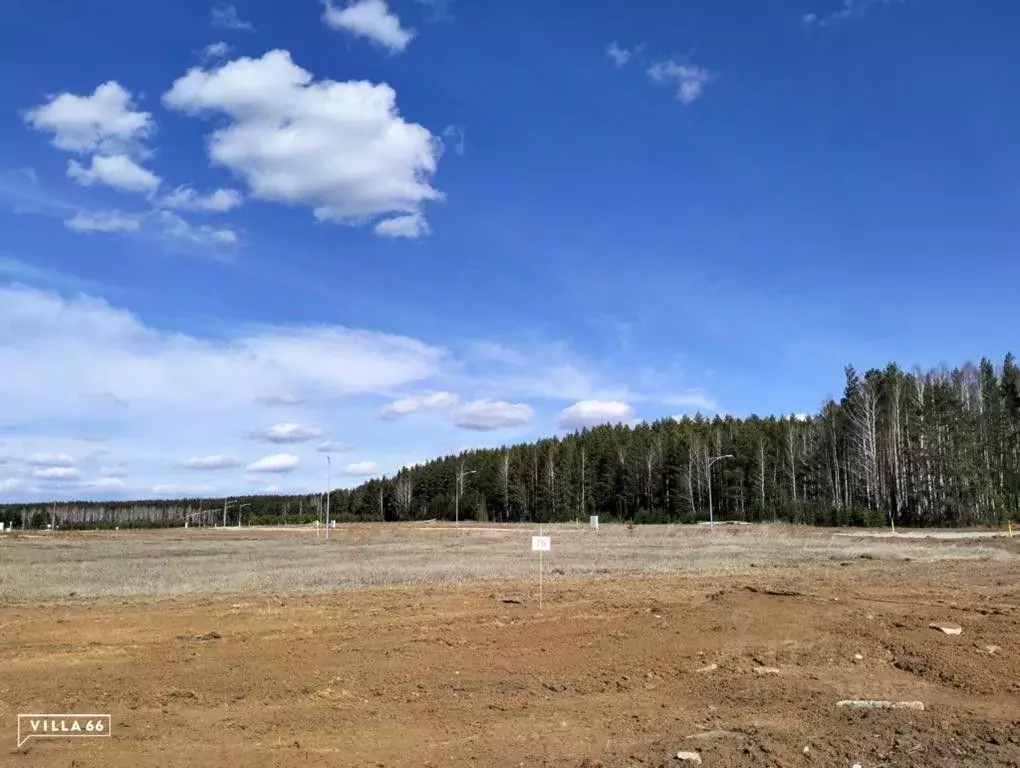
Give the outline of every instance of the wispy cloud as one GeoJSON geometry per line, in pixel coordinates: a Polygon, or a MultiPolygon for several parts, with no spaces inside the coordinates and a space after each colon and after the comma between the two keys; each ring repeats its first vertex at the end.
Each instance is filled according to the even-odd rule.
{"type": "Polygon", "coordinates": [[[688,63],[679,63],[671,59],[667,59],[654,64],[646,70],[648,76],[654,83],[675,86],[677,90],[677,99],[685,106],[692,104],[702,96],[705,88],[711,81],[714,76],[706,69],[697,65],[688,63]]]}
{"type": "Polygon", "coordinates": [[[211,23],[212,27],[239,31],[245,31],[254,32],[255,28],[253,24],[240,18],[236,6],[228,3],[220,3],[211,8],[211,23]]]}
{"type": "Polygon", "coordinates": [[[801,18],[804,25],[810,28],[820,28],[864,17],[874,6],[902,3],[907,0],[842,0],[840,6],[834,10],[818,13],[804,13],[801,18]]]}

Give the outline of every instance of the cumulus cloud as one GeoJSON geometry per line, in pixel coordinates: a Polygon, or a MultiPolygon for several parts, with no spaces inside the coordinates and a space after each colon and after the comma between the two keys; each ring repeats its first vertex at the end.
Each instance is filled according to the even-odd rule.
{"type": "Polygon", "coordinates": [[[190,211],[216,213],[228,212],[241,205],[243,201],[242,195],[238,191],[231,189],[218,189],[206,195],[202,195],[187,185],[179,186],[163,197],[160,201],[160,205],[172,209],[190,211]]]}
{"type": "Polygon", "coordinates": [[[342,8],[335,7],[330,0],[324,0],[323,22],[332,29],[344,31],[352,35],[368,39],[386,48],[392,53],[399,53],[404,51],[416,33],[402,27],[398,16],[392,13],[384,0],[357,0],[342,8]]]}
{"type": "Polygon", "coordinates": [[[212,27],[240,31],[247,31],[254,32],[255,28],[253,24],[240,18],[235,5],[227,3],[217,3],[211,10],[211,23],[212,27]]]}
{"type": "Polygon", "coordinates": [[[121,213],[117,211],[107,211],[109,212],[80,213],[64,221],[65,226],[75,231],[82,232],[96,231],[109,233],[114,232],[133,231],[139,229],[140,223],[137,217],[121,213]]]}
{"type": "Polygon", "coordinates": [[[531,422],[534,416],[534,411],[532,407],[522,403],[514,404],[507,402],[482,399],[470,402],[458,409],[454,416],[454,423],[462,428],[480,431],[486,431],[515,426],[520,426],[531,422]]]}
{"type": "Polygon", "coordinates": [[[291,454],[276,454],[267,456],[252,463],[247,466],[246,471],[254,473],[284,473],[293,471],[299,465],[299,458],[291,454]]]}
{"type": "Polygon", "coordinates": [[[191,114],[224,114],[228,121],[213,132],[207,144],[212,162],[229,169],[248,184],[252,198],[311,206],[317,219],[357,224],[381,216],[420,214],[423,203],[442,199],[442,194],[431,186],[442,145],[424,126],[404,121],[396,109],[396,94],[388,85],[357,81],[314,80],[312,74],[294,64],[288,51],[274,50],[257,59],[241,58],[214,69],[192,68],[162,97],[166,106],[191,114]]]}
{"type": "Polygon", "coordinates": [[[616,401],[584,400],[576,403],[561,411],[557,419],[557,425],[562,429],[568,429],[575,430],[607,423],[614,424],[628,421],[634,416],[633,408],[626,402],[616,401]]]}
{"type": "Polygon", "coordinates": [[[53,145],[62,150],[79,153],[132,154],[155,129],[151,114],[134,108],[131,94],[115,81],[109,81],[97,87],[90,96],[80,96],[69,93],[62,93],[51,98],[48,102],[25,112],[25,121],[36,130],[53,134],[53,145]]]}
{"type": "Polygon", "coordinates": [[[690,105],[702,96],[705,88],[711,81],[713,76],[707,69],[693,64],[685,63],[678,63],[670,59],[654,63],[647,71],[648,76],[654,83],[674,86],[677,90],[677,99],[684,105],[690,105]]]}
{"type": "Polygon", "coordinates": [[[459,402],[458,396],[450,392],[438,392],[426,395],[406,397],[395,401],[386,406],[381,412],[380,417],[385,420],[395,420],[419,412],[437,410],[452,407],[459,402]]]}
{"type": "Polygon", "coordinates": [[[137,193],[152,193],[159,187],[161,181],[159,177],[139,165],[128,155],[97,155],[92,157],[90,165],[86,167],[74,160],[69,161],[67,172],[68,177],[84,186],[91,186],[98,183],[126,192],[137,193]]]}
{"type": "Polygon", "coordinates": [[[363,461],[362,462],[352,463],[343,468],[343,474],[356,477],[367,477],[378,473],[378,466],[376,461],[363,461]]]}
{"type": "Polygon", "coordinates": [[[322,437],[323,433],[321,429],[310,427],[306,427],[296,423],[280,423],[253,433],[251,438],[266,442],[277,444],[290,444],[307,442],[322,437]]]}
{"type": "Polygon", "coordinates": [[[240,466],[240,462],[234,457],[222,455],[212,455],[208,456],[198,456],[189,458],[179,463],[180,468],[192,470],[221,471],[235,468],[240,466]]]}

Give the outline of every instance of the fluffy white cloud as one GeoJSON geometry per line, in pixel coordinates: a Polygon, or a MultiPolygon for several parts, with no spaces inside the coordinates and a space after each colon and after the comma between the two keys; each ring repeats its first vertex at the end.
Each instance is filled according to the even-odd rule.
{"type": "Polygon", "coordinates": [[[254,473],[284,473],[293,471],[299,465],[299,458],[291,454],[276,454],[267,456],[252,463],[247,466],[246,471],[254,473]]]}
{"type": "Polygon", "coordinates": [[[634,414],[633,409],[627,402],[617,401],[584,400],[576,403],[561,411],[557,419],[557,425],[563,429],[579,429],[608,423],[612,424],[625,422],[631,419],[634,414]]]}
{"type": "Polygon", "coordinates": [[[350,34],[369,39],[388,49],[392,53],[403,52],[416,33],[402,27],[398,16],[391,12],[384,0],[357,0],[342,8],[335,7],[330,0],[324,0],[325,9],[322,18],[324,23],[333,29],[343,30],[350,34]]]}
{"type": "Polygon", "coordinates": [[[90,166],[86,167],[73,160],[68,162],[67,176],[81,185],[88,186],[98,183],[126,192],[139,193],[152,193],[158,188],[161,182],[159,177],[139,165],[129,156],[122,154],[118,155],[96,155],[92,157],[90,166]]]}
{"type": "Polygon", "coordinates": [[[140,223],[138,218],[115,211],[87,213],[79,213],[64,222],[65,226],[75,231],[84,232],[94,231],[107,232],[133,231],[139,229],[140,223]]]}
{"type": "Polygon", "coordinates": [[[241,58],[209,71],[195,67],[175,82],[162,99],[167,106],[191,114],[224,113],[230,120],[212,133],[208,144],[213,163],[230,169],[250,186],[251,197],[285,203],[310,205],[318,219],[355,223],[386,214],[417,214],[425,202],[443,198],[429,183],[437,168],[441,144],[424,126],[404,121],[396,110],[396,94],[388,85],[357,81],[314,80],[312,74],[294,64],[288,51],[274,50],[257,59],[241,58]]]}
{"type": "Polygon", "coordinates": [[[366,477],[378,474],[378,466],[376,461],[363,461],[350,464],[343,468],[343,474],[355,477],[366,477]]]}
{"type": "Polygon", "coordinates": [[[430,234],[430,229],[423,216],[419,213],[407,214],[383,220],[376,224],[374,232],[382,237],[415,239],[430,234]]]}
{"type": "Polygon", "coordinates": [[[255,28],[253,24],[240,18],[235,5],[227,3],[219,3],[211,9],[211,25],[215,28],[220,28],[241,31],[247,31],[254,32],[255,28]]]}
{"type": "Polygon", "coordinates": [[[670,59],[658,62],[648,68],[647,75],[654,83],[672,85],[677,88],[677,99],[686,106],[692,103],[701,97],[707,84],[712,80],[712,74],[705,68],[692,64],[680,64],[670,59]]]}
{"type": "Polygon", "coordinates": [[[395,420],[414,413],[448,408],[457,404],[460,400],[456,394],[448,392],[438,392],[427,395],[406,397],[395,401],[386,406],[381,412],[380,417],[385,420],[395,420]]]}
{"type": "Polygon", "coordinates": [[[188,186],[179,186],[161,199],[160,204],[165,207],[180,210],[215,213],[228,212],[241,205],[243,201],[242,195],[234,189],[218,189],[204,196],[198,193],[192,188],[188,186]]]}
{"type": "Polygon", "coordinates": [[[531,422],[534,417],[534,411],[532,407],[522,403],[514,404],[502,401],[494,401],[483,399],[467,403],[454,414],[454,421],[457,426],[467,429],[482,431],[486,431],[515,426],[520,426],[531,422]]]}
{"type": "Polygon", "coordinates": [[[113,80],[97,87],[91,95],[85,96],[63,93],[53,97],[45,104],[25,112],[25,121],[36,130],[52,133],[54,146],[67,151],[83,153],[121,154],[131,153],[138,148],[140,142],[152,133],[154,126],[150,113],[134,109],[130,93],[113,80]]]}
{"type": "Polygon", "coordinates": [[[76,463],[74,458],[67,454],[61,453],[39,453],[31,455],[28,459],[28,463],[32,466],[37,467],[71,467],[76,463]]]}
{"type": "Polygon", "coordinates": [[[240,466],[240,462],[234,457],[222,455],[211,455],[209,456],[200,456],[192,457],[180,462],[179,466],[184,469],[195,470],[219,471],[236,468],[240,466]]]}
{"type": "Polygon", "coordinates": [[[45,467],[37,468],[32,472],[32,476],[38,479],[49,480],[71,480],[79,478],[79,472],[76,468],[59,466],[54,466],[50,467],[45,467]]]}
{"type": "Polygon", "coordinates": [[[253,439],[276,444],[284,444],[301,443],[322,437],[323,433],[321,429],[310,427],[306,427],[296,423],[280,423],[252,434],[253,439]]]}

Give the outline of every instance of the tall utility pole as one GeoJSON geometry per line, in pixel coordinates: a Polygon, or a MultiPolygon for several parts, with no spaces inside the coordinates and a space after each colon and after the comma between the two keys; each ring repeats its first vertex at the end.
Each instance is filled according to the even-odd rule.
{"type": "Polygon", "coordinates": [[[456,474],[455,486],[455,525],[459,525],[459,499],[463,489],[465,475],[476,474],[477,470],[466,471],[462,462],[459,469],[456,474]]]}
{"type": "Polygon", "coordinates": [[[229,501],[225,499],[223,507],[223,521],[222,523],[224,528],[227,527],[227,512],[228,506],[232,506],[235,502],[233,501],[229,501]]]}
{"type": "Polygon", "coordinates": [[[712,500],[712,485],[711,470],[714,463],[721,460],[734,458],[734,455],[722,455],[711,458],[709,461],[707,467],[708,483],[708,493],[710,520],[710,527],[714,527],[714,518],[712,500]]]}
{"type": "Polygon", "coordinates": [[[330,519],[330,507],[331,485],[331,458],[328,454],[326,457],[327,463],[327,486],[325,512],[326,532],[325,534],[327,539],[329,535],[330,519]]]}
{"type": "Polygon", "coordinates": [[[250,507],[252,505],[249,503],[245,503],[238,506],[238,522],[237,527],[241,527],[242,523],[242,514],[241,510],[246,507],[250,507]]]}

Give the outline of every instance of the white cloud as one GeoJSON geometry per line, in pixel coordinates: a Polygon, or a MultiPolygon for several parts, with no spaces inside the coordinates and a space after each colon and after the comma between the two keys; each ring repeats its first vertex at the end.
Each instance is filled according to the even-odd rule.
{"type": "Polygon", "coordinates": [[[627,64],[633,55],[632,51],[620,47],[616,41],[612,41],[607,47],[606,52],[607,56],[611,59],[618,68],[622,67],[627,64]]]}
{"type": "Polygon", "coordinates": [[[561,411],[557,419],[557,424],[560,428],[574,430],[608,423],[613,424],[630,421],[634,414],[633,408],[627,402],[617,401],[584,400],[580,401],[561,411]]]}
{"type": "Polygon", "coordinates": [[[195,470],[220,471],[235,468],[240,466],[240,462],[234,457],[222,455],[212,455],[210,456],[198,456],[189,458],[181,462],[179,466],[184,469],[195,470]]]}
{"type": "Polygon", "coordinates": [[[701,97],[707,84],[713,79],[713,75],[705,68],[692,64],[680,64],[671,59],[654,63],[647,71],[648,78],[659,84],[674,85],[677,89],[677,98],[684,106],[689,105],[701,97]]]}
{"type": "Polygon", "coordinates": [[[81,185],[88,186],[98,183],[126,192],[139,193],[152,193],[158,188],[161,182],[159,177],[139,165],[129,156],[122,154],[118,155],[96,155],[92,157],[90,166],[86,167],[73,160],[68,162],[67,176],[81,185]]]}
{"type": "Polygon", "coordinates": [[[385,420],[395,420],[414,413],[448,408],[457,404],[460,400],[456,394],[448,392],[438,392],[427,395],[406,397],[395,401],[386,406],[381,412],[380,417],[385,420]]]}
{"type": "Polygon", "coordinates": [[[248,465],[245,471],[256,473],[284,473],[293,471],[299,465],[299,457],[289,454],[275,454],[263,458],[248,465]]]}
{"type": "Polygon", "coordinates": [[[336,326],[261,327],[220,339],[206,339],[149,328],[131,313],[114,308],[102,300],[81,295],[72,299],[20,286],[0,286],[0,370],[18,370],[18,376],[0,376],[0,401],[25,420],[80,415],[90,407],[78,394],[103,392],[132,405],[132,411],[184,407],[213,415],[225,409],[250,408],[255,399],[286,391],[327,392],[334,395],[374,393],[420,381],[437,373],[445,351],[410,338],[336,326]]]}
{"type": "Polygon", "coordinates": [[[385,0],[358,0],[341,9],[334,6],[330,0],[324,0],[325,9],[322,18],[323,22],[332,29],[343,30],[353,35],[366,38],[386,48],[392,53],[398,53],[404,51],[416,33],[412,30],[402,28],[398,17],[390,11],[385,0]]]}
{"type": "Polygon", "coordinates": [[[381,236],[393,238],[402,238],[415,239],[430,234],[430,228],[421,213],[415,213],[382,220],[374,228],[375,233],[381,236]]]}
{"type": "Polygon", "coordinates": [[[25,121],[36,130],[52,133],[54,146],[67,151],[83,153],[130,154],[137,150],[139,143],[150,135],[155,128],[150,113],[134,110],[131,94],[115,81],[109,81],[97,87],[91,95],[85,97],[63,92],[53,97],[44,105],[28,110],[25,114],[25,121]]]}
{"type": "Polygon", "coordinates": [[[108,478],[121,478],[125,477],[127,473],[125,468],[120,466],[105,466],[100,468],[100,476],[108,478]]]}
{"type": "Polygon", "coordinates": [[[25,481],[20,478],[9,478],[0,480],[0,493],[7,493],[22,490],[25,486],[25,481]]]}
{"type": "Polygon", "coordinates": [[[378,464],[374,461],[361,461],[363,462],[352,463],[343,468],[343,474],[350,476],[361,477],[366,477],[378,474],[378,464]]]}
{"type": "Polygon", "coordinates": [[[703,412],[712,412],[718,410],[718,404],[716,400],[708,394],[700,390],[691,390],[678,394],[665,396],[660,398],[661,402],[671,405],[679,406],[703,412]]]}
{"type": "Polygon", "coordinates": [[[188,186],[179,186],[161,199],[160,204],[165,207],[180,210],[215,213],[228,212],[241,205],[243,201],[242,195],[237,190],[220,188],[204,196],[188,186]]]}
{"type": "Polygon", "coordinates": [[[534,411],[532,407],[524,403],[512,404],[507,402],[482,399],[467,403],[455,413],[454,420],[456,425],[463,428],[481,431],[486,431],[515,426],[520,426],[531,422],[534,416],[534,411]]]}
{"type": "Polygon", "coordinates": [[[140,223],[137,218],[117,211],[86,213],[79,213],[64,222],[65,226],[73,230],[81,232],[95,231],[106,232],[134,231],[139,229],[140,223]]]}
{"type": "Polygon", "coordinates": [[[306,427],[296,423],[280,423],[252,434],[253,439],[276,444],[287,444],[307,442],[314,439],[322,437],[323,433],[321,429],[310,427],[306,427]]]}
{"type": "Polygon", "coordinates": [[[64,453],[38,453],[30,456],[27,463],[35,467],[72,467],[76,462],[72,456],[64,453]]]}
{"type": "Polygon", "coordinates": [[[272,50],[259,59],[240,58],[212,71],[194,67],[162,97],[166,106],[192,114],[225,112],[230,121],[213,132],[208,143],[213,163],[228,168],[248,183],[251,196],[260,199],[311,206],[317,219],[354,223],[389,214],[417,214],[424,202],[443,198],[429,183],[437,168],[441,144],[424,126],[404,121],[396,110],[396,94],[388,85],[357,81],[314,80],[312,74],[295,65],[287,51],[272,50]]]}
{"type": "Polygon", "coordinates": [[[211,25],[215,28],[221,28],[240,31],[249,31],[254,32],[255,28],[250,22],[242,20],[239,15],[235,5],[226,3],[219,3],[211,9],[211,25]]]}
{"type": "Polygon", "coordinates": [[[316,451],[329,454],[346,453],[357,449],[355,445],[348,444],[332,441],[323,441],[316,447],[316,451]]]}
{"type": "Polygon", "coordinates": [[[79,472],[76,468],[60,466],[45,467],[37,468],[31,473],[34,478],[48,480],[66,480],[77,479],[79,476],[79,472]]]}
{"type": "Polygon", "coordinates": [[[202,245],[235,245],[238,241],[238,235],[232,229],[205,225],[195,226],[177,214],[165,210],[158,212],[158,220],[166,236],[180,239],[202,245]]]}
{"type": "Polygon", "coordinates": [[[232,48],[228,43],[220,41],[207,45],[202,52],[205,59],[208,60],[225,57],[227,55],[231,52],[232,48]]]}

